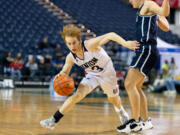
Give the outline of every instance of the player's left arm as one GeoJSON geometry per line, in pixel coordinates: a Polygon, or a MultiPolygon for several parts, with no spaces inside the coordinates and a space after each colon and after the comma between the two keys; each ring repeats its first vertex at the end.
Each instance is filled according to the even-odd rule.
{"type": "Polygon", "coordinates": [[[108,33],[104,35],[94,38],[91,39],[86,41],[86,47],[92,50],[98,49],[103,45],[109,42],[109,41],[113,41],[116,42],[121,45],[127,48],[134,50],[138,48],[139,48],[139,43],[136,41],[127,41],[122,38],[122,37],[117,34],[113,32],[109,32],[111,33],[108,33]]]}
{"type": "Polygon", "coordinates": [[[167,20],[164,16],[158,16],[158,27],[162,30],[166,32],[169,31],[169,24],[167,20]]]}
{"type": "Polygon", "coordinates": [[[106,38],[112,34],[113,33],[108,33],[106,34],[105,34],[101,36],[95,37],[97,38],[92,38],[88,40],[86,40],[86,44],[85,42],[87,48],[90,49],[101,49],[99,47],[104,44],[105,44],[110,41],[110,40],[106,38]],[[104,39],[107,39],[105,40],[102,42],[100,42],[104,39]]]}

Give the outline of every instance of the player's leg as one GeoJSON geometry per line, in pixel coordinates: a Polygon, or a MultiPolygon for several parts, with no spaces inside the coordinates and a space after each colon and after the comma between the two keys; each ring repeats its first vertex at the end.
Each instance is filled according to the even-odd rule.
{"type": "Polygon", "coordinates": [[[55,125],[64,115],[65,114],[71,110],[75,104],[81,100],[98,85],[99,85],[98,82],[94,76],[88,75],[81,81],[81,82],[78,87],[76,93],[68,98],[56,113],[48,119],[44,120],[40,122],[41,126],[51,129],[54,129],[55,125]]]}
{"type": "Polygon", "coordinates": [[[78,88],[75,94],[68,98],[64,103],[59,110],[62,114],[65,114],[71,110],[75,104],[83,99],[89,92],[89,88],[87,87],[90,87],[86,84],[80,84],[78,87],[78,88]]]}
{"type": "Polygon", "coordinates": [[[129,120],[129,118],[128,114],[124,109],[122,105],[120,96],[118,95],[114,97],[108,97],[109,102],[113,104],[114,106],[114,108],[119,117],[121,124],[123,124],[129,120]]]}
{"type": "Polygon", "coordinates": [[[120,109],[121,107],[121,100],[119,96],[118,95],[114,97],[108,97],[109,102],[113,104],[117,109],[120,109]]]}
{"type": "Polygon", "coordinates": [[[145,76],[142,80],[140,80],[139,84],[138,82],[136,86],[138,90],[140,97],[140,116],[141,116],[143,120],[147,120],[148,118],[148,112],[147,103],[147,99],[143,91],[142,90],[142,86],[145,80],[145,76]]]}
{"type": "Polygon", "coordinates": [[[109,102],[113,104],[116,112],[118,115],[120,119],[122,125],[123,124],[127,121],[128,121],[129,117],[127,112],[124,109],[121,103],[121,100],[119,94],[119,86],[117,84],[116,74],[115,71],[111,71],[113,72],[109,72],[109,74],[107,76],[101,77],[98,79],[101,84],[101,88],[103,89],[104,93],[106,93],[108,97],[109,102]]]}
{"type": "Polygon", "coordinates": [[[153,127],[152,122],[151,124],[151,119],[152,118],[148,117],[148,109],[147,100],[146,96],[142,90],[142,86],[145,80],[145,76],[137,85],[137,88],[140,95],[140,115],[142,119],[142,130],[152,129],[153,127]]]}
{"type": "Polygon", "coordinates": [[[136,86],[137,86],[138,82],[140,82],[144,76],[142,74],[139,70],[140,69],[130,68],[127,74],[127,76],[125,80],[125,87],[129,97],[130,102],[132,109],[132,115],[135,120],[138,121],[140,116],[140,95],[136,86]]]}
{"type": "MultiPolygon", "coordinates": [[[[137,88],[140,96],[141,105],[140,110],[141,110],[142,124],[142,130],[150,129],[154,127],[153,126],[151,122],[151,118],[149,117],[148,116],[148,111],[147,100],[146,96],[142,90],[141,88],[145,80],[145,77],[137,84],[137,88]]],[[[141,71],[142,71],[144,75],[147,75],[156,64],[158,59],[158,51],[156,50],[152,50],[154,51],[150,51],[152,52],[148,54],[150,54],[146,62],[144,62],[142,68],[141,66],[141,71]]]]}
{"type": "Polygon", "coordinates": [[[72,109],[74,105],[85,97],[89,92],[89,86],[85,84],[81,84],[80,82],[80,85],[79,85],[75,94],[71,96],[66,100],[65,101],[58,111],[52,116],[49,119],[43,120],[40,122],[40,125],[46,128],[50,129],[54,129],[56,123],[58,123],[61,118],[68,112],[72,109]]]}
{"type": "Polygon", "coordinates": [[[131,119],[126,123],[118,127],[117,126],[117,131],[119,132],[123,132],[128,133],[132,131],[137,131],[135,132],[142,130],[141,122],[139,121],[140,115],[140,95],[136,86],[142,79],[143,77],[144,79],[144,77],[140,71],[139,73],[139,69],[131,68],[130,68],[127,74],[125,81],[125,87],[127,91],[129,98],[132,110],[132,112],[133,118],[131,119]]]}

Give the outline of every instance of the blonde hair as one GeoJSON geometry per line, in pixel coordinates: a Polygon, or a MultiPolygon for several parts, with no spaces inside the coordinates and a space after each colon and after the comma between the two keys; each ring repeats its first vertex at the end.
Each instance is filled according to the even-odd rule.
{"type": "Polygon", "coordinates": [[[72,25],[67,25],[63,26],[63,29],[60,33],[61,36],[65,43],[66,43],[65,38],[67,36],[76,37],[80,42],[81,38],[81,32],[79,28],[74,25],[70,24],[72,25]]]}

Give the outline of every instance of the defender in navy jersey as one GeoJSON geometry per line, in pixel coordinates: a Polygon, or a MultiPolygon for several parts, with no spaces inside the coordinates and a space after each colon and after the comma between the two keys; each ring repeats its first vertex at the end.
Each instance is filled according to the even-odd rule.
{"type": "Polygon", "coordinates": [[[168,31],[169,29],[169,25],[165,17],[169,15],[169,0],[164,0],[162,6],[160,7],[154,2],[150,0],[130,0],[131,5],[132,4],[133,8],[138,8],[136,19],[136,35],[137,41],[141,44],[139,48],[135,50],[135,56],[134,56],[130,67],[127,74],[125,81],[125,87],[127,91],[130,100],[132,111],[132,119],[131,119],[125,124],[118,127],[116,128],[120,132],[125,132],[127,133],[133,131],[137,131],[149,129],[153,128],[153,126],[149,117],[148,119],[147,101],[146,97],[141,88],[145,80],[146,75],[147,75],[156,63],[158,59],[157,40],[157,30],[159,26],[163,31],[168,31]],[[139,119],[142,118],[142,120],[139,119]]]}
{"type": "Polygon", "coordinates": [[[76,26],[72,25],[68,25],[63,27],[63,32],[62,30],[61,35],[66,44],[70,51],[66,58],[66,61],[61,72],[57,76],[61,74],[65,74],[69,75],[69,73],[73,65],[76,64],[84,68],[87,73],[86,77],[83,78],[78,87],[75,94],[68,98],[60,108],[53,116],[46,120],[40,122],[41,126],[46,128],[53,129],[55,125],[63,116],[65,114],[71,110],[75,104],[81,100],[89,93],[95,88],[100,85],[102,89],[107,95],[109,101],[113,104],[122,124],[128,120],[128,115],[123,108],[119,94],[119,90],[117,86],[116,73],[112,63],[112,60],[101,46],[105,44],[111,40],[116,42],[130,49],[134,50],[140,47],[138,41],[126,41],[115,33],[111,32],[101,36],[84,41],[81,41],[80,34],[80,30],[76,26]]]}

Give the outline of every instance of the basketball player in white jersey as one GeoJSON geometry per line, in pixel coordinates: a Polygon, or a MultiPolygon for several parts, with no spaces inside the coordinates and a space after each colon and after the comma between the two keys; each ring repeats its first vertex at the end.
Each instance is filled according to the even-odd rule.
{"type": "Polygon", "coordinates": [[[111,40],[114,41],[123,46],[133,50],[139,48],[139,43],[136,41],[126,41],[117,34],[112,32],[98,37],[87,40],[85,42],[81,41],[80,30],[76,26],[72,25],[68,25],[63,27],[63,31],[60,33],[63,39],[70,51],[71,52],[67,55],[65,64],[61,72],[57,76],[60,74],[65,74],[69,75],[69,71],[70,72],[73,65],[76,64],[84,68],[87,74],[82,80],[79,85],[75,94],[68,98],[55,114],[48,119],[40,122],[41,126],[50,129],[54,129],[55,124],[67,113],[71,110],[76,103],[80,101],[89,93],[95,88],[100,85],[103,90],[107,95],[109,100],[113,105],[120,118],[121,124],[125,123],[128,119],[128,115],[123,108],[119,94],[119,90],[117,85],[116,74],[112,61],[105,51],[101,46],[105,44],[111,40]]]}

